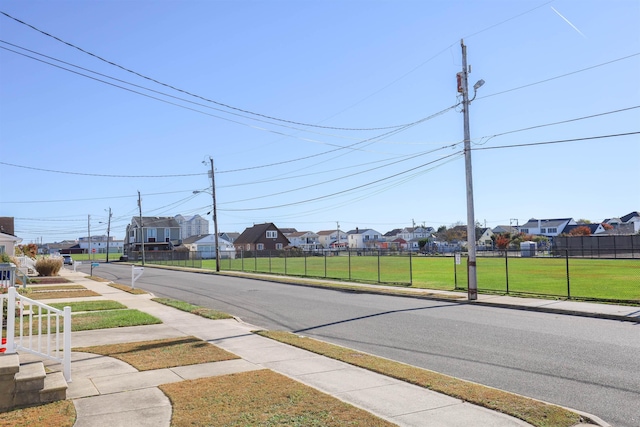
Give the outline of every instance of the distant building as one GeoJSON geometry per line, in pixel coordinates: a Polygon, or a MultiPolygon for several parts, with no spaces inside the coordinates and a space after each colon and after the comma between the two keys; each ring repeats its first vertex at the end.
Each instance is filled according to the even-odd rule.
{"type": "Polygon", "coordinates": [[[181,239],[185,239],[192,236],[204,235],[209,234],[209,221],[203,218],[199,214],[195,215],[186,217],[179,214],[174,217],[180,227],[181,233],[181,239]]]}

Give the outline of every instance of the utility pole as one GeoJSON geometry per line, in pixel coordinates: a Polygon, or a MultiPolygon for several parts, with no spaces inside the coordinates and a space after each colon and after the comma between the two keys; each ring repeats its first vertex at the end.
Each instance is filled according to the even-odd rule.
{"type": "Polygon", "coordinates": [[[473,193],[473,187],[469,122],[469,106],[472,100],[475,99],[477,89],[484,84],[484,80],[480,80],[473,86],[474,90],[474,97],[469,101],[468,88],[468,75],[471,71],[467,65],[466,48],[463,40],[461,40],[462,58],[462,72],[457,74],[458,86],[458,92],[462,94],[463,99],[462,104],[463,108],[464,132],[464,149],[466,180],[467,222],[468,269],[468,300],[477,300],[477,282],[476,259],[476,244],[475,221],[473,193]]]}
{"type": "Polygon", "coordinates": [[[108,264],[109,260],[109,250],[110,230],[110,223],[112,215],[110,206],[108,212],[109,213],[108,218],[107,238],[106,251],[106,261],[108,264]]]}
{"type": "Polygon", "coordinates": [[[144,240],[144,229],[142,219],[141,200],[140,191],[138,191],[138,201],[139,211],[140,231],[141,237],[142,259],[142,266],[144,267],[145,263],[145,259],[144,240]]]}
{"type": "Polygon", "coordinates": [[[211,167],[210,172],[212,191],[212,200],[213,208],[212,215],[214,227],[215,257],[216,255],[216,272],[220,272],[220,256],[219,243],[218,232],[217,219],[215,187],[214,168],[214,164],[213,159],[214,158],[210,157],[210,163],[211,167]]]}
{"type": "Polygon", "coordinates": [[[90,266],[90,276],[93,276],[92,272],[93,268],[93,261],[91,258],[91,240],[90,221],[90,215],[88,215],[88,250],[90,266]]]}
{"type": "Polygon", "coordinates": [[[340,245],[340,236],[339,223],[340,222],[336,221],[337,231],[337,236],[336,243],[335,247],[336,251],[339,250],[340,245]]]}

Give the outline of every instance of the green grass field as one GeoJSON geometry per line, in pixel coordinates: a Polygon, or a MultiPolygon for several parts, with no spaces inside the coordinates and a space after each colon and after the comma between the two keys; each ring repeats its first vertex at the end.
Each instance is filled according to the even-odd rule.
{"type": "MultiPolygon", "coordinates": [[[[490,258],[478,257],[477,262],[477,278],[479,291],[507,292],[507,271],[508,273],[508,292],[513,293],[527,293],[552,296],[592,299],[631,301],[640,303],[640,259],[590,259],[570,258],[568,264],[565,258],[490,258]]],[[[221,270],[256,272],[390,284],[420,288],[450,290],[455,288],[466,289],[467,278],[466,258],[462,258],[461,264],[455,265],[454,257],[430,257],[416,256],[411,258],[404,256],[335,256],[326,257],[286,258],[280,257],[221,260],[221,270]]],[[[215,269],[215,260],[203,260],[203,268],[215,269]]]]}

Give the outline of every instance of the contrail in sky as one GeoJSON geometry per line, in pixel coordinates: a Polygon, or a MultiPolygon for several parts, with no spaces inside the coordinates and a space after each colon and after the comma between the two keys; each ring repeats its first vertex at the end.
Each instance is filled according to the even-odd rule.
{"type": "Polygon", "coordinates": [[[574,25],[566,18],[561,14],[552,6],[550,6],[553,11],[559,16],[575,30],[581,35],[586,38],[586,36],[574,25]]]}

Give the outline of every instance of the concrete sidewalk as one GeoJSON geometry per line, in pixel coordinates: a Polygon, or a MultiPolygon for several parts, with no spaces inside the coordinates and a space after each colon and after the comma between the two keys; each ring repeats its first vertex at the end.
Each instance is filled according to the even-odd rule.
{"type": "MultiPolygon", "coordinates": [[[[237,355],[242,359],[141,372],[123,362],[109,357],[77,352],[72,353],[72,381],[67,392],[68,398],[73,399],[77,412],[76,427],[93,426],[169,426],[171,417],[171,405],[167,397],[158,389],[158,385],[186,380],[266,368],[285,375],[365,410],[400,426],[529,426],[526,422],[463,401],[262,337],[250,332],[257,328],[237,320],[210,320],[153,302],[150,295],[133,295],[87,278],[85,274],[63,269],[61,275],[103,295],[91,298],[114,300],[159,318],[164,323],[157,325],[77,332],[72,333],[72,347],[79,347],[187,336],[195,336],[237,355]]],[[[518,307],[517,302],[522,302],[529,309],[550,304],[554,310],[596,310],[597,304],[563,306],[560,302],[481,296],[480,303],[518,307]]],[[[612,314],[637,318],[638,313],[609,307],[612,314]]],[[[604,427],[609,424],[587,414],[591,418],[604,427]]]]}

